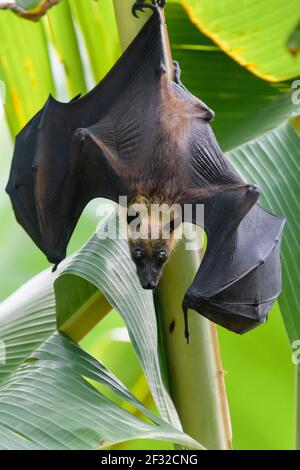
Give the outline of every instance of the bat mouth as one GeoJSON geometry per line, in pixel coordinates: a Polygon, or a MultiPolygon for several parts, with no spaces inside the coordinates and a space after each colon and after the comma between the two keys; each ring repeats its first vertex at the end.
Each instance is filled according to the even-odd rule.
{"type": "Polygon", "coordinates": [[[250,184],[246,186],[248,190],[248,192],[252,194],[254,196],[252,197],[256,197],[258,200],[258,198],[260,195],[260,189],[257,185],[251,184],[250,184]]]}
{"type": "Polygon", "coordinates": [[[149,281],[141,283],[143,289],[146,290],[154,290],[157,286],[158,282],[152,281],[149,281]]]}

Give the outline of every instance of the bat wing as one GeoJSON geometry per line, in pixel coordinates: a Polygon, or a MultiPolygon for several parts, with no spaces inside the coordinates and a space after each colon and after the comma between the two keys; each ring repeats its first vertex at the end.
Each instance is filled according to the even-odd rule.
{"type": "MultiPolygon", "coordinates": [[[[204,208],[204,225],[208,238],[208,243],[206,253],[193,282],[185,294],[183,306],[187,322],[187,308],[192,308],[209,319],[237,333],[243,333],[265,321],[268,313],[281,291],[280,245],[285,219],[281,217],[277,217],[267,212],[256,203],[260,193],[255,186],[247,185],[240,187],[222,190],[204,200],[200,201],[204,208]]],[[[192,222],[199,225],[194,213],[192,222]]],[[[185,334],[188,338],[188,327],[185,334]]]]}
{"type": "MultiPolygon", "coordinates": [[[[34,163],[35,151],[37,143],[38,131],[42,116],[46,106],[46,104],[27,124],[17,136],[15,146],[9,181],[7,185],[6,190],[11,199],[15,214],[17,220],[30,236],[40,249],[43,249],[43,242],[39,222],[36,204],[34,185],[34,163]]],[[[71,102],[77,100],[81,95],[76,95],[71,102]]]]}
{"type": "Polygon", "coordinates": [[[57,264],[65,258],[68,243],[82,213],[87,204],[96,197],[104,197],[113,201],[117,202],[120,194],[126,195],[127,191],[126,185],[114,166],[114,159],[107,156],[104,143],[89,130],[84,128],[75,131],[70,147],[68,159],[68,168],[65,176],[59,185],[56,180],[54,171],[59,171],[61,167],[39,166],[35,176],[35,195],[37,210],[43,245],[43,250],[50,262],[57,264]]]}
{"type": "Polygon", "coordinates": [[[84,207],[92,198],[101,197],[117,200],[119,195],[126,195],[128,168],[133,168],[139,161],[142,166],[147,151],[153,144],[157,135],[156,118],[160,96],[159,92],[161,79],[165,72],[161,27],[161,14],[157,9],[107,76],[88,94],[69,103],[60,103],[50,96],[42,110],[23,130],[17,138],[10,179],[7,188],[12,200],[17,219],[35,242],[43,251],[51,262],[58,263],[65,257],[67,245],[84,207]],[[27,136],[29,132],[32,137],[28,140],[27,136]]]}
{"type": "MultiPolygon", "coordinates": [[[[238,333],[243,333],[265,321],[268,313],[281,291],[280,245],[285,219],[270,214],[257,204],[259,190],[254,186],[246,185],[236,173],[220,149],[207,120],[199,120],[190,148],[190,156],[188,168],[188,176],[191,186],[200,194],[207,191],[208,195],[198,199],[193,205],[192,216],[185,219],[199,225],[203,224],[203,219],[197,220],[196,204],[203,204],[204,214],[204,226],[208,239],[207,250],[194,280],[184,297],[183,306],[187,322],[187,309],[191,308],[218,324],[238,333]]],[[[188,327],[185,334],[188,338],[188,327]]]]}
{"type": "Polygon", "coordinates": [[[38,127],[43,112],[43,108],[34,116],[17,136],[15,146],[9,181],[7,185],[6,190],[11,199],[16,218],[19,223],[26,231],[41,250],[43,247],[42,237],[39,225],[34,190],[34,175],[32,169],[34,163],[34,159],[38,127]]]}

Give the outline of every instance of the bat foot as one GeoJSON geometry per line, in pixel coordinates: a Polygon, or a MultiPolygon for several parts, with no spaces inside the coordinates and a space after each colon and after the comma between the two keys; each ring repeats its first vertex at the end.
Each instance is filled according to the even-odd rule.
{"type": "Polygon", "coordinates": [[[153,11],[157,10],[158,6],[160,8],[164,8],[165,4],[166,4],[166,0],[152,0],[152,2],[151,4],[146,2],[143,0],[136,0],[136,1],[132,8],[132,12],[135,17],[138,18],[137,12],[140,11],[144,12],[144,9],[147,8],[152,9],[153,11]]]}

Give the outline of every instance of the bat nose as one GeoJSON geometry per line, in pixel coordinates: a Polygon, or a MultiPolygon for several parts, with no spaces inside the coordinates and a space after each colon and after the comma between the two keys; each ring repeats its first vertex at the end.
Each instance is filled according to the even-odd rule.
{"type": "Polygon", "coordinates": [[[250,185],[247,185],[248,192],[254,194],[252,195],[258,196],[260,195],[260,191],[259,187],[253,184],[248,184],[250,185]]]}
{"type": "Polygon", "coordinates": [[[157,284],[156,282],[152,281],[148,281],[144,283],[143,283],[142,287],[146,290],[152,290],[156,288],[157,284]]]}

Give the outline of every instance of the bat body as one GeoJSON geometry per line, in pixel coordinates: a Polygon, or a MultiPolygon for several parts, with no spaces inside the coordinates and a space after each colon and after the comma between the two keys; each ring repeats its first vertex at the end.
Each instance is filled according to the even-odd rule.
{"type": "MultiPolygon", "coordinates": [[[[65,258],[67,245],[83,210],[89,201],[99,196],[118,202],[120,196],[126,196],[132,206],[143,201],[147,208],[154,204],[178,205],[182,207],[186,204],[204,204],[205,214],[204,227],[208,236],[208,248],[193,284],[186,293],[183,304],[185,312],[190,307],[214,321],[236,332],[243,332],[265,320],[267,313],[280,292],[281,283],[280,274],[279,248],[284,219],[270,215],[256,204],[260,193],[255,186],[247,185],[235,172],[220,149],[209,123],[214,114],[204,103],[195,97],[181,84],[179,67],[175,63],[175,79],[168,78],[162,34],[162,18],[159,6],[152,2],[153,13],[139,34],[106,77],[88,94],[69,103],[60,103],[50,96],[45,105],[17,136],[11,172],[7,190],[11,198],[17,219],[51,262],[56,264],[65,258]]],[[[157,223],[158,237],[154,240],[149,237],[129,238],[129,246],[142,286],[147,289],[155,288],[174,244],[174,217],[170,223],[168,240],[162,236],[163,222],[159,219],[157,223]]],[[[146,225],[137,210],[134,216],[128,215],[128,224],[139,218],[139,226],[146,225]]],[[[151,218],[147,220],[146,232],[153,228],[154,223],[151,218]]],[[[146,6],[141,2],[136,2],[134,13],[146,6]]],[[[197,223],[193,213],[189,222],[197,223]]]]}

